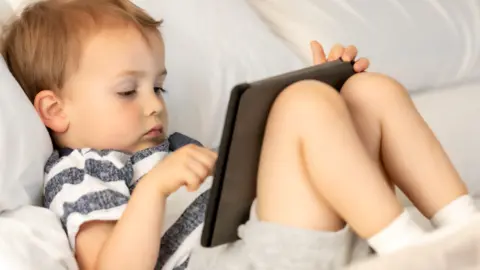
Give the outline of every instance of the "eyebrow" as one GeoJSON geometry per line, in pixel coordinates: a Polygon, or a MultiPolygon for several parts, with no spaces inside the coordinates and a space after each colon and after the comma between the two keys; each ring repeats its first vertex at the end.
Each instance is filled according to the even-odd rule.
{"type": "MultiPolygon", "coordinates": [[[[135,70],[128,70],[121,72],[118,77],[127,76],[143,77],[147,74],[146,73],[145,71],[135,70]]],[[[165,69],[163,69],[155,76],[159,77],[166,76],[167,74],[167,70],[165,69]]]]}

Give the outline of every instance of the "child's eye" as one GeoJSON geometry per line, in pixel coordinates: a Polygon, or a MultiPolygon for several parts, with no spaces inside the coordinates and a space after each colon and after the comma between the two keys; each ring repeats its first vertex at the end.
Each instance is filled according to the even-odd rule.
{"type": "Polygon", "coordinates": [[[154,92],[158,94],[161,93],[166,93],[167,91],[162,87],[154,87],[154,92]]]}
{"type": "Polygon", "coordinates": [[[135,95],[136,94],[136,90],[129,90],[131,91],[119,92],[117,94],[123,97],[130,97],[135,95]]]}

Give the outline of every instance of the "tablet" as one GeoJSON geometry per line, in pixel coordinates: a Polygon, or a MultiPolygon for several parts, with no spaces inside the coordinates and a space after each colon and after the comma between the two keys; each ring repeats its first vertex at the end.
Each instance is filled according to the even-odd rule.
{"type": "Polygon", "coordinates": [[[334,61],[269,78],[256,82],[237,85],[232,91],[229,102],[217,161],[203,228],[201,243],[203,247],[213,247],[238,240],[237,228],[248,220],[251,205],[256,196],[256,181],[261,148],[267,120],[271,108],[276,98],[281,91],[293,83],[303,80],[317,80],[329,84],[339,91],[346,80],[355,73],[352,64],[348,62],[334,61]]]}

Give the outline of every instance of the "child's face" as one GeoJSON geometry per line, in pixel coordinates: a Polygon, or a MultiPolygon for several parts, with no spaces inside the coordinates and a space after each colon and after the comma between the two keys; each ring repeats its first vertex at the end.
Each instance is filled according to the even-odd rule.
{"type": "Polygon", "coordinates": [[[164,49],[162,40],[152,33],[148,34],[148,41],[133,27],[104,30],[95,35],[86,43],[80,59],[78,69],[66,82],[63,89],[64,109],[69,122],[67,131],[63,135],[68,147],[104,149],[113,149],[134,152],[159,144],[166,138],[168,119],[167,113],[161,90],[166,74],[164,59],[164,49]]]}

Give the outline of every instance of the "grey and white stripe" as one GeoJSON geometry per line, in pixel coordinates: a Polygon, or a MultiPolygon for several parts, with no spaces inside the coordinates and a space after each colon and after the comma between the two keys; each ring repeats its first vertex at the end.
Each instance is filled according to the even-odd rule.
{"type": "MultiPolygon", "coordinates": [[[[45,167],[44,204],[59,217],[69,237],[71,246],[75,248],[75,236],[83,223],[94,220],[114,220],[120,218],[138,179],[148,172],[169,153],[187,144],[195,144],[200,145],[200,143],[180,133],[176,133],[160,145],[130,155],[124,152],[111,150],[77,149],[64,149],[53,153],[45,167]]],[[[178,206],[167,203],[168,220],[166,230],[161,240],[161,250],[156,269],[171,270],[181,270],[186,269],[188,262],[188,257],[193,247],[182,243],[194,243],[193,239],[197,239],[197,235],[193,233],[203,223],[209,192],[207,186],[200,192],[186,196],[189,198],[182,199],[184,195],[176,195],[174,202],[179,202],[178,206]]]]}
{"type": "Polygon", "coordinates": [[[119,192],[112,190],[106,190],[88,193],[81,197],[79,199],[72,203],[65,202],[63,205],[64,211],[61,220],[65,227],[66,226],[67,220],[70,215],[74,213],[78,213],[83,215],[87,215],[95,211],[102,210],[106,210],[123,205],[127,203],[129,198],[123,194],[119,192]]]}

